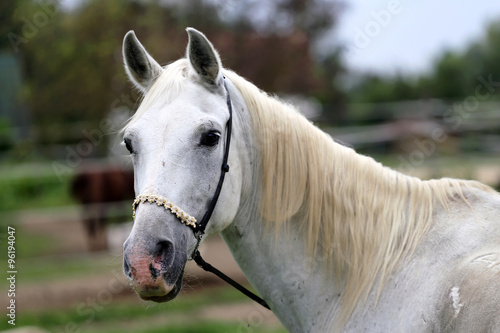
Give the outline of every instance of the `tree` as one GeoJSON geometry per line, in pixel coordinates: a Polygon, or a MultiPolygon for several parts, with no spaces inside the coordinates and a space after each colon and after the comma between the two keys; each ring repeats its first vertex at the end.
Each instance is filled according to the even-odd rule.
{"type": "MultiPolygon", "coordinates": [[[[134,108],[139,97],[131,88],[123,71],[121,45],[123,37],[128,30],[134,30],[149,51],[163,65],[182,56],[187,40],[185,30],[186,26],[193,26],[205,32],[220,50],[225,65],[241,73],[263,89],[276,93],[295,93],[316,95],[327,101],[326,92],[334,99],[340,95],[331,78],[326,78],[325,73],[334,77],[341,67],[337,57],[331,57],[328,61],[320,62],[314,56],[312,43],[320,33],[332,29],[336,21],[335,0],[277,0],[264,3],[270,10],[263,19],[261,27],[267,27],[266,34],[257,28],[254,13],[260,9],[252,5],[253,1],[248,0],[228,3],[235,11],[233,18],[244,17],[243,21],[233,20],[219,20],[227,3],[214,0],[199,0],[168,2],[159,0],[147,1],[130,0],[112,1],[89,0],[81,3],[79,7],[70,11],[64,10],[54,1],[57,14],[37,30],[36,35],[27,42],[19,45],[24,65],[25,79],[24,92],[33,116],[40,142],[57,143],[77,142],[83,138],[82,129],[96,128],[112,108],[120,105],[134,108]],[[286,26],[276,27],[274,14],[286,17],[286,26]],[[252,7],[251,11],[244,11],[245,6],[252,7]]],[[[40,2],[36,0],[21,0],[14,5],[10,2],[7,13],[11,21],[18,21],[23,17],[31,17],[39,11],[40,2]]]]}
{"type": "MultiPolygon", "coordinates": [[[[483,37],[473,42],[462,51],[452,50],[446,50],[435,61],[429,73],[425,73],[416,77],[400,75],[396,77],[365,74],[361,82],[348,92],[351,101],[375,102],[398,101],[407,99],[430,98],[439,98],[447,100],[456,100],[475,95],[478,85],[485,80],[491,80],[495,83],[500,81],[500,31],[500,21],[489,24],[483,37]]],[[[490,93],[498,94],[500,90],[490,91],[490,93]]]]}

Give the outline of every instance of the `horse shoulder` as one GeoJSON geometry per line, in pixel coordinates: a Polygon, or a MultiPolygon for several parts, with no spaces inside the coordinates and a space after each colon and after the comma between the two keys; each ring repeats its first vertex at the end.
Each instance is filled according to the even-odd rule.
{"type": "MultiPolygon", "coordinates": [[[[447,209],[437,208],[434,214],[434,223],[413,255],[393,275],[386,284],[373,314],[373,331],[436,332],[456,331],[471,332],[500,331],[500,238],[500,195],[480,190],[473,189],[464,191],[466,202],[460,197],[454,198],[447,209]]],[[[363,313],[361,321],[366,321],[370,316],[370,311],[363,313]]],[[[360,331],[358,326],[353,332],[360,331]]]]}
{"type": "Polygon", "coordinates": [[[455,242],[451,242],[452,248],[457,249],[455,262],[451,261],[452,268],[449,272],[444,287],[441,291],[441,300],[437,309],[439,324],[439,332],[500,332],[500,196],[495,194],[478,190],[466,194],[470,207],[462,206],[456,209],[457,213],[456,230],[454,234],[455,242]]]}
{"type": "Polygon", "coordinates": [[[500,248],[495,249],[491,248],[475,253],[465,260],[461,266],[450,280],[450,282],[443,292],[442,297],[442,306],[439,310],[440,331],[445,332],[500,332],[500,248]]]}

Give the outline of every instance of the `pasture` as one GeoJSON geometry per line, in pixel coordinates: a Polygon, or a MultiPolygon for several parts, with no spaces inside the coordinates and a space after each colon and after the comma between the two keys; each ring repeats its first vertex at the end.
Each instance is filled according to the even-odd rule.
{"type": "MultiPolygon", "coordinates": [[[[39,176],[31,172],[29,166],[14,168],[2,166],[0,211],[2,224],[0,244],[6,244],[6,225],[16,227],[16,250],[18,269],[16,287],[18,306],[15,327],[37,327],[50,332],[254,332],[287,332],[272,314],[236,291],[198,268],[190,261],[183,291],[174,301],[162,304],[147,303],[139,299],[128,284],[122,271],[122,254],[118,244],[113,244],[110,250],[98,252],[88,252],[79,207],[69,194],[70,175],[64,182],[59,182],[54,174],[39,172],[39,176]]],[[[424,177],[439,177],[444,173],[455,177],[480,179],[494,186],[500,171],[498,157],[470,156],[464,158],[452,157],[428,160],[422,167],[414,170],[415,174],[424,177]]],[[[239,281],[245,281],[222,241],[216,238],[208,240],[213,250],[206,253],[208,260],[239,281]],[[213,252],[224,252],[224,257],[213,256],[213,252]]],[[[125,209],[110,227],[115,233],[123,221],[130,221],[130,211],[125,209]]],[[[388,165],[397,167],[399,162],[396,155],[375,157],[388,165]]],[[[0,331],[13,328],[4,320],[0,322],[0,331]]],[[[6,251],[0,252],[2,262],[6,262],[6,251]]],[[[0,294],[6,295],[6,285],[2,284],[0,294]]],[[[2,270],[2,281],[6,273],[2,270]]]]}

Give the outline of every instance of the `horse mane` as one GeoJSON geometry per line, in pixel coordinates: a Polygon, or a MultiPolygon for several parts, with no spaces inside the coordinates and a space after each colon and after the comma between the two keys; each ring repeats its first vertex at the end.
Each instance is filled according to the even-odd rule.
{"type": "Polygon", "coordinates": [[[479,188],[489,191],[494,190],[478,182],[444,178],[439,180],[423,180],[405,175],[382,165],[371,158],[358,154],[352,149],[337,143],[328,135],[315,126],[292,107],[266,94],[252,84],[231,71],[225,71],[226,75],[241,93],[252,117],[254,135],[261,155],[261,195],[259,201],[259,210],[268,227],[278,229],[290,226],[305,236],[305,245],[311,260],[318,256],[326,260],[329,271],[343,277],[346,282],[338,318],[341,324],[345,323],[360,302],[365,301],[378,280],[379,294],[386,279],[404,259],[409,257],[432,224],[435,205],[441,205],[445,210],[456,195],[465,201],[464,189],[479,188]]]}

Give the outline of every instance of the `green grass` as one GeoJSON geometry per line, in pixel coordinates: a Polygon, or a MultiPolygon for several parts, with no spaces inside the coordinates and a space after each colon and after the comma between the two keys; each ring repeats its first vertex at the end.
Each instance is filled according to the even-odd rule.
{"type": "MultiPolygon", "coordinates": [[[[246,298],[235,290],[228,287],[222,287],[188,295],[181,295],[174,301],[163,304],[154,304],[145,306],[143,302],[121,302],[117,300],[107,304],[101,304],[88,300],[65,310],[43,310],[39,312],[25,312],[17,314],[16,327],[27,326],[36,326],[46,329],[51,332],[67,332],[122,333],[133,332],[137,333],[172,332],[234,332],[238,331],[247,332],[279,333],[286,332],[283,328],[269,329],[261,327],[262,319],[267,315],[267,310],[261,309],[250,313],[247,321],[241,320],[230,322],[215,321],[203,318],[199,318],[198,314],[200,310],[207,306],[224,304],[229,305],[246,300],[246,298]]],[[[10,325],[5,321],[0,321],[0,329],[7,329],[10,325]]]]}
{"type": "Polygon", "coordinates": [[[91,276],[104,271],[121,270],[122,264],[122,257],[115,257],[104,253],[101,257],[81,255],[83,256],[72,256],[67,258],[53,257],[47,257],[42,260],[19,258],[19,270],[23,273],[19,277],[19,281],[24,282],[39,282],[76,277],[91,276]]]}
{"type": "MultiPolygon", "coordinates": [[[[18,225],[15,217],[11,217],[8,221],[4,221],[5,224],[0,224],[0,244],[6,244],[8,235],[7,234],[8,226],[15,227],[15,235],[16,241],[15,245],[17,258],[29,258],[43,256],[51,253],[55,246],[56,239],[51,238],[46,235],[41,236],[35,233],[31,233],[18,225]]],[[[6,251],[0,251],[0,257],[2,260],[7,258],[7,254],[6,251]]]]}
{"type": "MultiPolygon", "coordinates": [[[[208,306],[224,304],[229,305],[246,300],[244,296],[233,290],[223,288],[202,292],[182,294],[174,301],[164,304],[148,304],[138,301],[124,300],[117,296],[108,304],[94,308],[85,300],[66,309],[46,309],[28,312],[22,311],[17,313],[16,327],[25,326],[37,326],[52,332],[126,333],[187,332],[248,332],[279,333],[286,332],[283,328],[269,329],[257,325],[247,318],[252,318],[250,313],[241,320],[230,322],[221,322],[198,317],[197,313],[208,306]]],[[[101,274],[102,271],[121,270],[121,258],[109,255],[95,256],[78,255],[66,258],[61,256],[47,257],[57,246],[57,240],[45,234],[41,235],[25,226],[16,225],[16,210],[54,207],[75,204],[69,193],[70,175],[66,175],[61,182],[51,170],[38,174],[31,174],[27,177],[19,170],[2,167],[0,171],[0,212],[3,218],[0,222],[0,261],[6,262],[7,225],[16,226],[16,253],[17,257],[16,263],[20,273],[17,277],[20,286],[49,281],[62,281],[76,277],[89,277],[101,274]]],[[[498,158],[485,156],[468,156],[451,156],[438,159],[430,158],[426,159],[424,165],[436,171],[436,176],[453,175],[454,169],[465,169],[466,173],[482,164],[498,164],[498,158]]],[[[396,167],[401,163],[396,156],[385,156],[373,156],[386,165],[396,167]]],[[[0,330],[13,328],[3,319],[0,323],[0,330]]],[[[2,280],[1,287],[5,282],[4,271],[0,276],[2,280]]]]}
{"type": "MultiPolygon", "coordinates": [[[[283,328],[278,328],[270,329],[272,328],[255,327],[241,323],[226,323],[202,320],[201,322],[178,325],[170,325],[152,328],[137,329],[132,332],[143,333],[201,333],[212,333],[247,332],[272,333],[281,333],[288,332],[283,328]]],[[[120,333],[125,332],[121,329],[117,330],[111,329],[104,332],[108,333],[120,333]]],[[[104,331],[85,331],[88,332],[102,332],[104,331]]]]}
{"type": "Polygon", "coordinates": [[[64,176],[61,181],[55,174],[49,173],[37,176],[30,174],[24,177],[16,177],[18,176],[9,177],[9,171],[2,170],[4,173],[0,179],[0,187],[3,191],[0,191],[0,212],[12,211],[24,209],[31,209],[52,207],[69,205],[76,203],[70,194],[70,186],[71,176],[64,176]]]}

